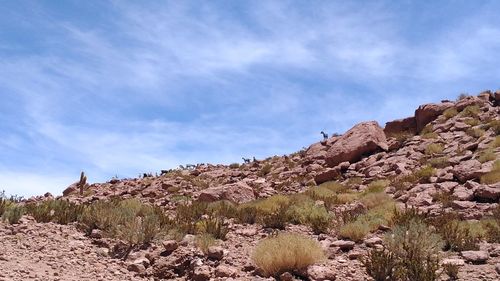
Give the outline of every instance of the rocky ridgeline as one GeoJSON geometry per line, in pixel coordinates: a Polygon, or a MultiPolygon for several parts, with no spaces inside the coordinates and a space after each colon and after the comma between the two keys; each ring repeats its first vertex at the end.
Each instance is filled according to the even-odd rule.
{"type": "MultiPolygon", "coordinates": [[[[500,196],[500,181],[489,178],[500,155],[499,138],[500,94],[487,91],[475,96],[464,97],[458,100],[420,106],[412,117],[388,122],[383,129],[374,121],[358,124],[344,134],[326,139],[291,155],[277,156],[242,164],[223,165],[199,164],[189,169],[177,169],[163,172],[158,176],[148,176],[132,179],[113,179],[108,182],[81,186],[81,182],[69,186],[64,192],[62,198],[78,204],[93,202],[113,197],[136,198],[159,207],[172,216],[180,204],[188,202],[214,202],[225,200],[238,204],[251,202],[274,195],[303,193],[319,185],[336,181],[357,194],[370,189],[370,183],[382,180],[384,190],[399,205],[413,206],[430,215],[453,211],[462,220],[479,220],[492,214],[498,207],[500,196]]],[[[7,250],[0,254],[0,265],[5,265],[0,273],[0,280],[140,280],[275,280],[271,277],[264,277],[250,258],[258,242],[274,232],[257,224],[244,224],[230,219],[226,239],[202,252],[195,242],[195,236],[188,234],[177,240],[167,240],[144,249],[134,249],[123,262],[111,259],[109,254],[120,244],[94,231],[88,236],[83,236],[71,225],[40,224],[25,216],[18,225],[6,226],[0,233],[0,247],[7,250]],[[49,243],[47,236],[52,236],[59,246],[49,243]],[[70,271],[77,271],[80,278],[72,277],[70,271]],[[94,275],[88,271],[88,267],[95,267],[94,275]],[[32,266],[34,261],[42,266],[32,266]],[[66,251],[59,258],[59,251],[66,251]],[[14,265],[26,263],[26,267],[14,265]]],[[[391,228],[383,225],[359,241],[342,237],[335,228],[320,234],[314,234],[308,225],[288,224],[284,230],[310,236],[320,243],[328,258],[305,269],[299,275],[310,280],[370,280],[359,258],[367,255],[369,249],[381,247],[383,234],[391,228]]],[[[500,244],[482,241],[477,250],[447,253],[444,262],[459,264],[461,280],[498,280],[500,272],[500,244]]],[[[333,208],[333,212],[358,208],[362,203],[349,200],[333,208]]],[[[281,280],[295,280],[298,274],[286,272],[280,275],[281,280]]],[[[44,201],[52,198],[51,194],[26,200],[26,203],[44,201]]],[[[327,204],[318,199],[317,204],[327,204]]]]}

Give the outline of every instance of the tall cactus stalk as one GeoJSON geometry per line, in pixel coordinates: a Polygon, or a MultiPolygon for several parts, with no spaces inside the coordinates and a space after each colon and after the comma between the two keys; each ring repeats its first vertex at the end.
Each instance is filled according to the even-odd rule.
{"type": "Polygon", "coordinates": [[[78,185],[80,193],[80,196],[83,196],[84,187],[86,186],[87,182],[87,178],[82,170],[80,177],[80,181],[79,179],[78,185]]]}

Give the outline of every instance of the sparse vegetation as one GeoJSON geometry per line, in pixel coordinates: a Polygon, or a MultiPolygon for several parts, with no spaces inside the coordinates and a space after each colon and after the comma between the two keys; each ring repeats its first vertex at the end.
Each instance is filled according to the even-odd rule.
{"type": "Polygon", "coordinates": [[[433,133],[433,128],[432,124],[428,124],[421,130],[420,134],[422,138],[427,139],[436,139],[438,138],[438,134],[434,132],[433,133]]]}
{"type": "Polygon", "coordinates": [[[427,163],[433,167],[436,168],[444,168],[448,166],[449,166],[449,157],[445,156],[441,156],[443,157],[438,157],[429,159],[427,163]]]}
{"type": "Polygon", "coordinates": [[[430,144],[426,147],[425,152],[426,155],[430,155],[439,154],[443,152],[444,148],[444,147],[442,144],[438,143],[434,143],[430,144]]]}
{"type": "Polygon", "coordinates": [[[225,240],[226,236],[229,231],[229,230],[226,223],[225,223],[223,218],[219,217],[216,217],[210,216],[207,218],[202,220],[197,223],[197,233],[199,233],[203,234],[203,233],[212,235],[215,239],[218,239],[225,240]]]}
{"type": "Polygon", "coordinates": [[[371,193],[376,193],[383,192],[386,187],[390,184],[390,181],[386,180],[375,180],[368,184],[368,186],[366,190],[364,190],[365,195],[366,194],[371,193]]]}
{"type": "Polygon", "coordinates": [[[448,264],[443,264],[443,269],[444,273],[448,276],[450,281],[453,280],[458,280],[459,266],[459,265],[451,263],[446,263],[448,264]]]}
{"type": "Polygon", "coordinates": [[[54,222],[60,224],[66,224],[77,221],[79,217],[82,213],[84,206],[75,204],[65,200],[51,200],[53,199],[35,203],[31,203],[26,205],[26,209],[27,213],[34,217],[37,222],[54,222]]]}
{"type": "Polygon", "coordinates": [[[497,158],[495,154],[493,149],[487,149],[480,153],[480,154],[478,158],[478,161],[482,162],[480,163],[484,163],[486,162],[495,160],[497,158]]]}
{"type": "Polygon", "coordinates": [[[493,130],[493,131],[497,136],[500,135],[500,120],[493,120],[488,123],[488,127],[493,130]]]}
{"type": "Polygon", "coordinates": [[[24,207],[20,205],[15,203],[11,203],[6,209],[4,212],[2,217],[4,221],[6,221],[10,224],[17,224],[21,218],[24,213],[24,207]]]}
{"type": "Polygon", "coordinates": [[[479,138],[483,136],[485,133],[486,132],[482,129],[478,128],[472,128],[467,130],[466,129],[466,134],[470,136],[475,138],[479,138]]]}
{"type": "Polygon", "coordinates": [[[195,239],[195,242],[198,248],[205,254],[209,253],[208,252],[209,247],[213,246],[216,244],[216,240],[211,234],[207,233],[204,233],[197,235],[195,239]]]}
{"type": "Polygon", "coordinates": [[[259,176],[262,177],[263,177],[267,175],[271,172],[272,168],[272,165],[268,163],[264,165],[258,173],[259,176]]]}
{"type": "Polygon", "coordinates": [[[444,246],[444,250],[461,251],[474,250],[478,250],[479,248],[478,244],[480,240],[480,236],[473,235],[471,228],[472,226],[466,222],[461,222],[456,220],[452,220],[438,227],[439,232],[443,238],[445,243],[444,246]]]}
{"type": "Polygon", "coordinates": [[[361,261],[365,268],[368,275],[372,277],[376,281],[380,281],[395,280],[395,271],[397,264],[397,259],[394,253],[391,252],[386,249],[375,249],[370,250],[366,258],[362,259],[361,261]]]}
{"type": "Polygon", "coordinates": [[[452,107],[447,109],[443,112],[443,116],[444,116],[446,120],[450,119],[456,116],[457,114],[458,116],[458,112],[456,108],[452,107]]]}
{"type": "Polygon", "coordinates": [[[392,232],[386,235],[384,241],[388,251],[396,257],[397,263],[394,271],[396,280],[411,280],[432,281],[437,280],[439,276],[438,272],[440,261],[439,251],[442,247],[443,243],[439,235],[431,231],[424,223],[417,221],[410,221],[408,224],[396,226],[392,232]]]}
{"type": "Polygon", "coordinates": [[[468,106],[459,114],[463,117],[468,117],[477,118],[479,114],[481,111],[479,107],[480,106],[474,105],[470,105],[472,106],[468,106]]]}
{"type": "Polygon", "coordinates": [[[494,163],[491,171],[482,176],[481,177],[481,183],[486,184],[492,184],[496,183],[500,181],[500,160],[496,160],[494,163]]]}
{"type": "Polygon", "coordinates": [[[322,260],[325,258],[324,254],[319,243],[307,237],[301,235],[289,233],[281,233],[274,237],[267,238],[259,242],[254,251],[252,258],[254,262],[262,271],[265,275],[278,277],[282,272],[296,272],[322,260]]]}

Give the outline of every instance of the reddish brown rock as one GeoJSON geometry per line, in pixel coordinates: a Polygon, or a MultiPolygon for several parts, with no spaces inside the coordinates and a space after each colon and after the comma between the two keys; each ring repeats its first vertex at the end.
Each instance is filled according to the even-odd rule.
{"type": "Polygon", "coordinates": [[[318,185],[325,182],[331,181],[336,179],[340,176],[340,172],[338,168],[336,167],[334,168],[330,168],[323,172],[315,176],[314,180],[317,185],[318,185]]]}
{"type": "Polygon", "coordinates": [[[243,182],[236,182],[238,183],[224,185],[224,186],[210,188],[203,190],[199,196],[198,200],[205,202],[211,202],[219,200],[226,200],[231,201],[237,203],[243,203],[255,200],[255,196],[253,190],[250,186],[243,182]]]}
{"type": "Polygon", "coordinates": [[[384,132],[387,136],[395,134],[407,132],[412,133],[416,133],[417,128],[416,125],[416,121],[415,117],[407,117],[407,118],[395,120],[393,121],[387,122],[384,129],[384,132]]]}
{"type": "Polygon", "coordinates": [[[440,115],[447,109],[455,105],[450,102],[445,102],[438,104],[429,104],[421,105],[415,112],[416,129],[418,133],[429,123],[436,119],[440,115]]]}
{"type": "Polygon", "coordinates": [[[351,163],[359,161],[363,156],[382,150],[387,150],[388,147],[385,135],[381,127],[374,121],[357,124],[357,125],[352,128],[339,138],[328,150],[326,158],[326,162],[331,168],[341,163],[347,161],[351,163]]]}

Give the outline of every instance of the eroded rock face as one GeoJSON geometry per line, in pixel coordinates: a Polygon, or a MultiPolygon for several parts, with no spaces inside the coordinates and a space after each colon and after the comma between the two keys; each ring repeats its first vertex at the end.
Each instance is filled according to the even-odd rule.
{"type": "Polygon", "coordinates": [[[416,127],[418,133],[429,123],[434,120],[440,115],[447,109],[455,105],[450,102],[444,102],[446,103],[434,104],[434,103],[422,105],[415,111],[415,115],[416,127]]]}
{"type": "Polygon", "coordinates": [[[255,200],[255,196],[252,188],[247,184],[243,182],[236,182],[238,183],[224,185],[219,187],[208,188],[202,191],[198,199],[200,201],[207,202],[211,202],[219,200],[226,200],[237,203],[243,203],[255,200]]]}
{"type": "Polygon", "coordinates": [[[407,132],[412,133],[416,133],[417,129],[416,122],[416,118],[414,117],[406,117],[408,118],[394,120],[394,121],[387,122],[384,131],[386,135],[390,135],[407,132]]]}
{"type": "Polygon", "coordinates": [[[358,124],[341,136],[328,150],[325,161],[331,168],[345,161],[352,163],[358,161],[364,156],[380,150],[387,150],[388,146],[384,132],[377,122],[373,121],[358,124]]]}

